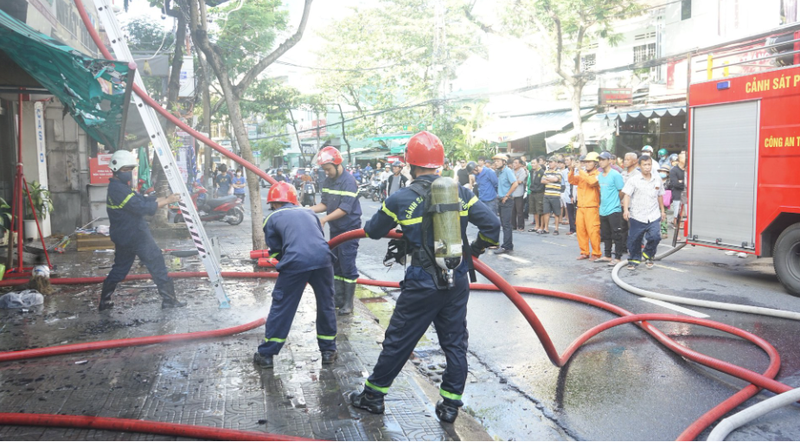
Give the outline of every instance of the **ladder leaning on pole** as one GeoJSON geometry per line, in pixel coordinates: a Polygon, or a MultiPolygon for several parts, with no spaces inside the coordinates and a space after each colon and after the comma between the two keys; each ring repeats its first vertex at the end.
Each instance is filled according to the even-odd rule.
{"type": "MultiPolygon", "coordinates": [[[[190,195],[183,181],[167,140],[155,111],[150,107],[136,94],[131,94],[158,156],[172,191],[182,194],[179,204],[185,222],[201,258],[219,303],[219,308],[230,308],[229,299],[224,289],[220,265],[211,249],[211,244],[203,227],[190,195]]],[[[116,58],[120,60],[133,62],[133,58],[114,14],[113,9],[107,0],[94,0],[100,19],[107,33],[116,58]]],[[[135,84],[143,90],[146,90],[137,69],[135,76],[135,84]]]]}

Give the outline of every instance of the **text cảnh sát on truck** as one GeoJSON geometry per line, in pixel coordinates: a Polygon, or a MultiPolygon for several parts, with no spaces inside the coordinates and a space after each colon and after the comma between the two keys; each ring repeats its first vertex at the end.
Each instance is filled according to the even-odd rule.
{"type": "Polygon", "coordinates": [[[707,63],[705,81],[688,85],[687,218],[684,226],[687,243],[773,258],[775,271],[780,281],[791,294],[800,296],[800,65],[800,32],[786,34],[773,36],[759,45],[731,50],[702,61],[707,63]]]}

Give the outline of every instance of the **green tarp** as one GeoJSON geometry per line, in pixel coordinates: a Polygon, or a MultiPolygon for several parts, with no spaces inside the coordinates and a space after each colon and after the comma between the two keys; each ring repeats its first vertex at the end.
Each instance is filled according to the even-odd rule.
{"type": "Polygon", "coordinates": [[[40,33],[0,10],[0,48],[23,69],[63,103],[76,121],[92,138],[114,150],[119,147],[127,110],[133,73],[126,62],[90,58],[55,39],[40,33]]]}

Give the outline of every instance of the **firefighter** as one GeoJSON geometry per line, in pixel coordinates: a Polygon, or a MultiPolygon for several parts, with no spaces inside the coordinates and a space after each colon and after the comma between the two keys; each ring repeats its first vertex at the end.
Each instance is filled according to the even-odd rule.
{"type": "Polygon", "coordinates": [[[265,328],[265,337],[254,356],[254,363],[261,368],[268,369],[273,368],[273,357],[278,354],[285,342],[304,290],[308,283],[314,291],[317,308],[317,338],[323,365],[333,364],[337,357],[335,340],[337,331],[335,309],[333,299],[333,256],[324,237],[321,223],[311,210],[299,206],[295,188],[288,183],[278,182],[269,189],[267,200],[273,212],[266,217],[263,226],[266,243],[271,253],[271,257],[278,260],[276,267],[279,274],[272,293],[272,302],[265,328]]]}
{"type": "Polygon", "coordinates": [[[107,196],[107,209],[110,225],[110,236],[115,245],[115,258],[113,266],[103,284],[99,308],[100,312],[114,307],[111,297],[118,283],[126,277],[136,257],[145,265],[157,286],[162,299],[162,308],[182,307],[187,304],[178,300],[175,294],[173,280],[169,278],[161,250],[154,241],[144,216],[153,216],[157,209],[180,200],[180,194],[174,193],[166,197],[155,198],[143,196],[131,189],[132,171],[138,164],[137,156],[128,150],[118,150],[112,156],[108,165],[114,175],[109,181],[107,196]]]}
{"type": "MultiPolygon", "coordinates": [[[[330,145],[321,149],[318,156],[318,165],[324,170],[326,178],[322,185],[321,202],[311,207],[315,213],[326,212],[325,216],[321,218],[322,226],[329,222],[330,237],[332,238],[348,231],[360,228],[362,211],[358,197],[358,186],[354,177],[342,167],[342,157],[339,151],[330,145]]],[[[353,301],[359,272],[356,266],[356,257],[359,245],[358,240],[351,240],[334,249],[336,259],[334,263],[334,302],[340,314],[345,315],[351,314],[353,309],[353,301]]]]}
{"type": "Polygon", "coordinates": [[[443,422],[453,422],[458,414],[467,375],[466,355],[468,340],[466,317],[469,288],[468,272],[472,256],[479,256],[489,246],[498,244],[500,228],[498,217],[470,191],[451,179],[438,177],[434,172],[444,163],[444,150],[441,142],[434,134],[424,131],[412,137],[407,144],[406,163],[410,165],[413,183],[388,197],[382,207],[365,225],[364,229],[369,238],[380,239],[399,224],[403,230],[405,251],[399,253],[405,261],[406,253],[411,255],[397,303],[386,332],[382,351],[372,373],[361,392],[352,392],[348,398],[353,406],[378,414],[384,412],[384,396],[430,324],[434,323],[447,363],[440,390],[441,399],[436,406],[436,414],[443,422]],[[445,260],[451,279],[447,279],[439,261],[439,245],[445,236],[458,240],[455,262],[445,260]],[[452,183],[452,204],[431,204],[439,183],[452,183]],[[433,217],[448,211],[454,211],[453,222],[446,224],[440,222],[432,229],[433,217]],[[478,238],[469,246],[467,241],[466,230],[468,222],[480,228],[478,238]],[[435,257],[431,250],[436,247],[435,257]]]}

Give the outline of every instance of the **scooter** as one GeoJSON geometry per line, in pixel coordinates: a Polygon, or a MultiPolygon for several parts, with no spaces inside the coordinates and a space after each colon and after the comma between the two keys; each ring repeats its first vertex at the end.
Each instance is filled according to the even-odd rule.
{"type": "MultiPolygon", "coordinates": [[[[207,190],[194,182],[191,197],[199,214],[201,221],[217,221],[226,222],[231,225],[237,225],[243,222],[244,216],[244,209],[241,201],[236,195],[229,195],[218,198],[209,198],[207,190]]],[[[183,215],[177,207],[170,207],[174,215],[173,223],[179,223],[184,221],[183,215]]]]}
{"type": "Polygon", "coordinates": [[[380,201],[382,198],[381,192],[381,188],[379,184],[371,183],[367,182],[359,186],[359,196],[365,198],[369,198],[376,202],[380,201]]]}

